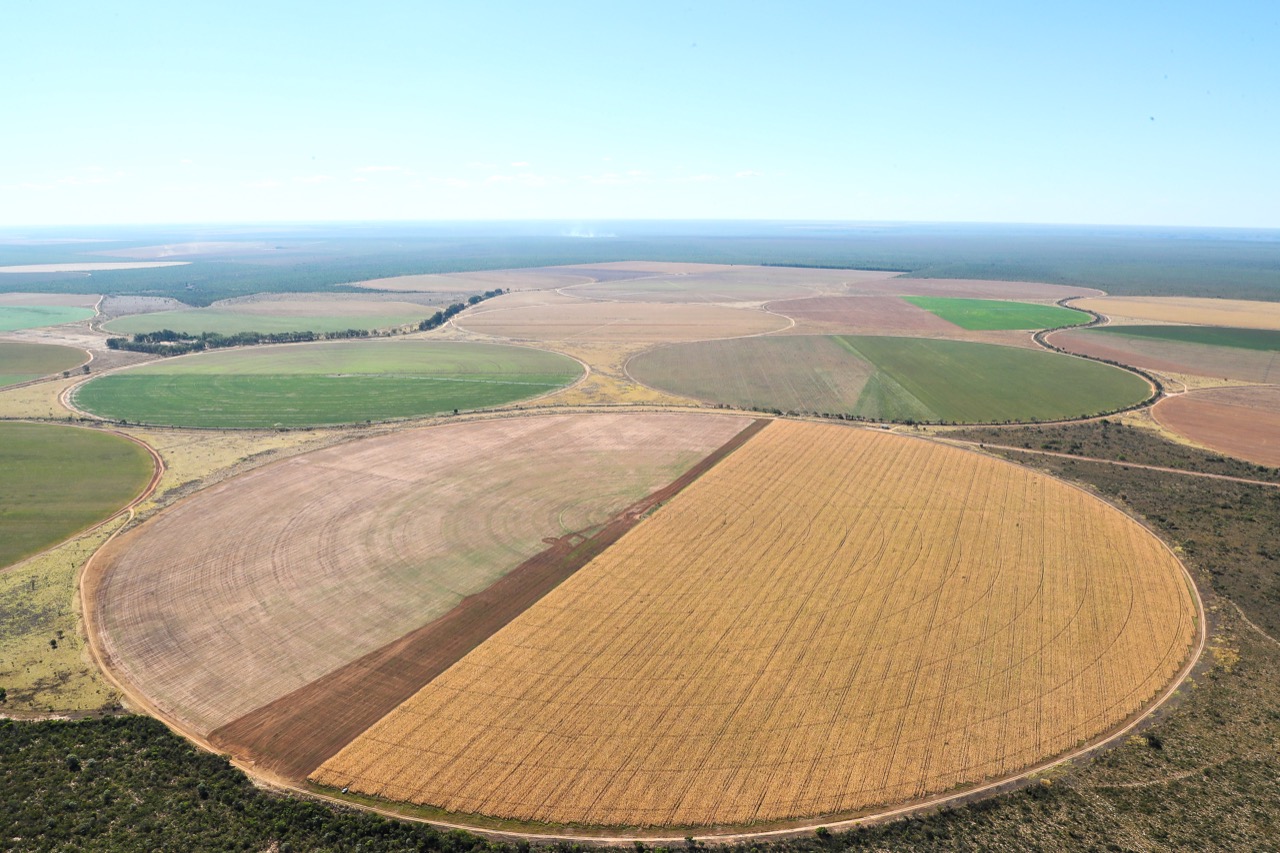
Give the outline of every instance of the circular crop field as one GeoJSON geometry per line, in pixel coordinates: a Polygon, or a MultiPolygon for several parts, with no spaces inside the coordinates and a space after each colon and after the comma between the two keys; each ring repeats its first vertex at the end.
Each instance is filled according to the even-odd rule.
{"type": "Polygon", "coordinates": [[[1015,775],[1102,739],[1139,718],[1184,671],[1201,635],[1199,599],[1174,554],[1137,522],[1082,490],[1019,466],[953,447],[872,430],[724,415],[635,414],[545,416],[449,425],[370,439],[293,458],[220,484],[164,511],[111,545],[85,583],[86,611],[105,658],[141,701],[202,741],[279,778],[415,806],[428,816],[477,825],[625,834],[824,823],[1015,775]]]}
{"type": "Polygon", "coordinates": [[[902,337],[835,335],[800,335],[675,344],[637,355],[626,368],[637,381],[669,393],[745,408],[790,412],[853,415],[873,420],[971,422],[992,422],[1068,419],[1111,411],[1143,401],[1151,392],[1146,380],[1119,368],[1049,352],[963,341],[902,337]]]}
{"type": "Polygon", "coordinates": [[[56,373],[78,367],[87,360],[87,352],[76,348],[58,345],[0,341],[0,387],[36,379],[56,373]]]}
{"type": "Polygon", "coordinates": [[[83,529],[111,516],[143,490],[155,470],[149,453],[139,445],[120,436],[88,429],[44,424],[0,423],[0,545],[0,569],[51,546],[83,529]]]}
{"type": "Polygon", "coordinates": [[[546,393],[575,381],[583,373],[580,364],[565,356],[528,348],[497,345],[416,341],[361,341],[244,348],[169,359],[94,379],[78,388],[73,399],[78,407],[103,418],[161,425],[230,428],[297,427],[404,418],[501,405],[546,393]]]}
{"type": "Polygon", "coordinates": [[[1166,398],[1153,408],[1152,414],[1161,425],[1205,447],[1261,465],[1280,467],[1280,386],[1245,386],[1199,390],[1166,398]]]}

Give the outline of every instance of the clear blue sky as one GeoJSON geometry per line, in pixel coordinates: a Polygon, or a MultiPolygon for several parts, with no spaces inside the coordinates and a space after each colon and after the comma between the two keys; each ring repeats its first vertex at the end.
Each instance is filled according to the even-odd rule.
{"type": "Polygon", "coordinates": [[[4,5],[5,48],[0,53],[0,225],[387,219],[528,219],[733,218],[1077,223],[1280,227],[1280,3],[660,3],[98,2],[11,0],[4,5]]]}

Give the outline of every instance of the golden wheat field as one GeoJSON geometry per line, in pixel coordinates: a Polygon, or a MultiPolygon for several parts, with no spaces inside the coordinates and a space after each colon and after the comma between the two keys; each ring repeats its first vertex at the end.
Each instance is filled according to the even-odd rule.
{"type": "Polygon", "coordinates": [[[1108,297],[1075,300],[1075,307],[1095,311],[1113,318],[1128,318],[1151,322],[1176,323],[1262,329],[1280,329],[1280,304],[1272,302],[1192,297],[1108,297]]]}
{"type": "Polygon", "coordinates": [[[325,763],[311,778],[320,783],[456,812],[563,825],[666,826],[743,825],[850,814],[1018,771],[1112,729],[1152,700],[1181,668],[1195,636],[1196,608],[1177,559],[1140,525],[1092,496],[1041,474],[978,454],[905,437],[839,426],[777,421],[709,472],[609,549],[325,763]]]}

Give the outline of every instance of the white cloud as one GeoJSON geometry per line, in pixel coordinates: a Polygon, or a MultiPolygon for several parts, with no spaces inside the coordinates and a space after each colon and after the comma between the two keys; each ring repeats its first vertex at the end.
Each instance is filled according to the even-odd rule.
{"type": "Polygon", "coordinates": [[[316,184],[325,183],[333,180],[333,177],[328,175],[313,175],[311,176],[305,176],[295,177],[293,180],[298,183],[311,184],[316,184]]]}
{"type": "Polygon", "coordinates": [[[530,166],[530,163],[526,161],[516,161],[509,164],[514,168],[525,168],[530,166]]]}
{"type": "Polygon", "coordinates": [[[244,182],[243,187],[254,189],[269,189],[278,188],[284,186],[283,182],[275,179],[265,179],[260,181],[244,182]]]}
{"type": "Polygon", "coordinates": [[[755,170],[743,170],[735,173],[735,178],[741,179],[759,177],[763,177],[763,173],[755,170]]]}
{"type": "Polygon", "coordinates": [[[366,166],[358,167],[355,171],[359,173],[370,173],[393,172],[401,171],[402,167],[393,165],[389,166],[385,165],[368,165],[366,166]]]}

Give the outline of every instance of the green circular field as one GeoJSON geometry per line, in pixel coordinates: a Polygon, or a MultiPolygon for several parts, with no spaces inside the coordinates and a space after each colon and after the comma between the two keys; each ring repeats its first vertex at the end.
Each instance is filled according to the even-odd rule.
{"type": "Polygon", "coordinates": [[[628,365],[628,372],[640,382],[671,393],[743,408],[854,416],[875,420],[972,423],[1068,419],[1116,410],[1147,399],[1151,389],[1141,377],[1115,367],[1045,351],[959,341],[916,338],[832,335],[759,337],[672,345],[638,355],[628,365]]]}
{"type": "Polygon", "coordinates": [[[0,387],[24,382],[79,367],[87,360],[87,352],[76,348],[58,345],[0,341],[0,387]]]}
{"type": "Polygon", "coordinates": [[[79,307],[35,305],[30,306],[2,305],[0,309],[0,331],[10,331],[51,326],[93,318],[96,312],[92,309],[79,307]]]}
{"type": "Polygon", "coordinates": [[[228,428],[256,428],[314,426],[394,419],[497,406],[536,396],[574,382],[583,372],[575,360],[547,351],[501,345],[415,341],[359,341],[242,348],[173,358],[94,379],[77,389],[74,402],[82,409],[105,418],[158,425],[228,428]]]}
{"type": "Polygon", "coordinates": [[[111,516],[143,490],[155,470],[149,453],[137,444],[114,434],[81,428],[46,424],[0,423],[0,519],[0,569],[60,542],[75,533],[111,516]]]}

